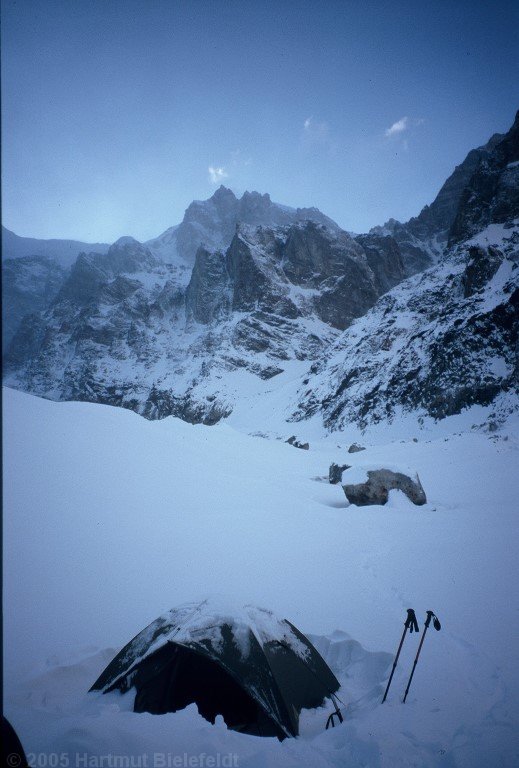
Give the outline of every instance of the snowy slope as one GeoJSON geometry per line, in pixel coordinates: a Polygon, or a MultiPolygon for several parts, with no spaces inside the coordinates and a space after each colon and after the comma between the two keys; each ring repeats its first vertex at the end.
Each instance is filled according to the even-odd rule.
{"type": "Polygon", "coordinates": [[[240,224],[226,253],[198,248],[194,266],[164,263],[148,247],[124,237],[111,246],[107,255],[81,254],[50,308],[24,318],[4,358],[7,385],[54,399],[84,400],[124,406],[153,419],[175,414],[191,422],[214,423],[231,412],[253,387],[266,389],[268,380],[285,372],[295,361],[316,360],[344,327],[374,304],[380,295],[404,278],[399,251],[391,238],[368,237],[360,243],[338,228],[331,230],[310,220],[271,229],[240,224]]]}
{"type": "Polygon", "coordinates": [[[381,298],[374,307],[341,335],[318,363],[314,364],[302,383],[294,419],[299,420],[320,413],[328,429],[337,429],[353,423],[363,428],[369,423],[400,419],[403,413],[412,412],[418,417],[444,418],[476,403],[486,405],[494,402],[496,407],[492,421],[500,420],[509,408],[516,408],[519,379],[519,365],[517,354],[519,319],[519,218],[506,224],[491,224],[477,235],[447,252],[438,265],[405,281],[381,298]]]}
{"type": "Polygon", "coordinates": [[[364,436],[365,452],[348,455],[350,432],[318,440],[316,430],[309,451],[298,450],[283,442],[245,435],[224,422],[213,427],[188,424],[173,418],[150,422],[129,411],[85,403],[54,403],[4,388],[4,485],[6,710],[29,753],[65,752],[75,764],[76,755],[117,755],[190,754],[237,754],[239,766],[419,766],[480,767],[517,765],[519,684],[514,638],[519,634],[517,559],[510,543],[517,534],[517,420],[491,435],[465,431],[477,417],[471,411],[420,434],[410,430],[405,438],[387,426],[364,436]],[[193,706],[177,714],[158,717],[131,713],[131,696],[86,694],[114,652],[157,616],[171,607],[216,591],[233,600],[266,606],[310,633],[340,679],[346,724],[327,733],[323,729],[329,710],[304,715],[300,739],[281,742],[239,735],[201,720],[193,706]],[[407,464],[418,471],[429,501],[418,509],[396,491],[386,507],[348,508],[341,488],[325,481],[330,462],[407,464]],[[444,627],[439,634],[430,629],[406,706],[399,703],[417,645],[414,634],[406,641],[389,700],[378,704],[409,606],[415,608],[421,624],[428,608],[438,613],[444,627]]]}

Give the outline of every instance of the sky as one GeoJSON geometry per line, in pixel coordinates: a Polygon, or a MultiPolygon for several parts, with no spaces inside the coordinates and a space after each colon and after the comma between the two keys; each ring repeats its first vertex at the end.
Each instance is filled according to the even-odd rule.
{"type": "Polygon", "coordinates": [[[471,148],[484,144],[493,133],[509,130],[519,105],[519,5],[515,2],[413,1],[327,0],[87,0],[1,0],[2,224],[20,235],[42,238],[71,238],[92,242],[112,242],[124,234],[146,241],[180,221],[191,200],[208,198],[222,182],[240,196],[246,189],[269,193],[274,201],[297,207],[316,206],[346,229],[362,232],[393,217],[405,221],[433,200],[443,182],[471,148]]]}

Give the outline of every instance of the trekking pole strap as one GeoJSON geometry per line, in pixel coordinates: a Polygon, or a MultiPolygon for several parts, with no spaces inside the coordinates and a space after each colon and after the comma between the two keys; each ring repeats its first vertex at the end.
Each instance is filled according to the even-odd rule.
{"type": "Polygon", "coordinates": [[[335,723],[334,718],[337,716],[341,724],[344,720],[342,714],[338,709],[337,711],[330,714],[327,721],[326,725],[326,729],[327,731],[331,724],[331,727],[335,727],[335,723]]]}

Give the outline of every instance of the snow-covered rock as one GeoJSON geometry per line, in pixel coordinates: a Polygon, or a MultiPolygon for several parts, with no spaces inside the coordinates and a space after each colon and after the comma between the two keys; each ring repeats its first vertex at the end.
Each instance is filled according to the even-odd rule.
{"type": "Polygon", "coordinates": [[[81,254],[51,307],[24,319],[4,359],[9,384],[50,398],[87,400],[120,405],[136,410],[151,419],[173,414],[190,421],[212,424],[231,412],[238,397],[249,392],[230,390],[226,374],[240,369],[265,382],[282,372],[289,361],[316,360],[340,331],[374,304],[381,293],[404,276],[398,250],[386,237],[378,247],[378,238],[370,238],[368,250],[344,231],[308,220],[276,229],[240,224],[227,251],[209,251],[200,245],[192,270],[181,263],[165,264],[149,248],[130,238],[122,238],[105,254],[81,254]]]}
{"type": "Polygon", "coordinates": [[[441,419],[473,404],[489,404],[517,387],[517,265],[519,242],[518,132],[517,120],[511,130],[469,154],[444,185],[433,204],[405,225],[392,221],[366,235],[351,236],[315,209],[292,209],[273,203],[268,196],[248,192],[240,199],[222,186],[209,200],[191,204],[182,223],[145,245],[123,237],[104,254],[81,254],[54,300],[23,319],[4,357],[7,384],[50,398],[86,400],[124,406],[153,419],[175,414],[186,420],[211,424],[279,387],[287,418],[301,421],[320,414],[328,430],[393,418],[404,410],[441,419]],[[422,273],[416,271],[433,262],[435,266],[422,273]]]}
{"type": "Polygon", "coordinates": [[[395,419],[402,411],[413,411],[439,419],[456,413],[473,404],[489,405],[502,393],[515,393],[519,379],[517,345],[519,302],[519,220],[513,227],[502,228],[499,237],[491,237],[494,245],[475,251],[471,242],[456,247],[435,267],[406,281],[380,299],[375,307],[343,333],[321,361],[313,365],[300,390],[300,403],[293,416],[296,421],[320,412],[328,429],[339,429],[351,422],[363,428],[369,423],[395,419]]]}
{"type": "Polygon", "coordinates": [[[357,506],[380,505],[386,505],[391,490],[398,490],[403,492],[413,504],[420,506],[427,503],[427,498],[417,473],[410,475],[397,470],[386,468],[373,468],[357,465],[351,472],[345,471],[342,476],[344,494],[349,502],[357,506]]]}
{"type": "Polygon", "coordinates": [[[293,208],[273,202],[268,194],[246,191],[241,198],[237,198],[233,191],[221,185],[209,199],[204,201],[193,201],[186,210],[183,221],[179,225],[170,228],[161,235],[145,243],[152,251],[168,262],[180,259],[192,267],[198,249],[201,245],[206,251],[225,250],[229,247],[239,223],[255,226],[273,227],[288,226],[299,221],[311,220],[333,230],[340,229],[335,222],[315,208],[293,208]]]}
{"type": "Polygon", "coordinates": [[[53,260],[42,256],[20,256],[22,257],[5,259],[2,264],[2,345],[4,352],[10,343],[23,318],[27,315],[44,310],[50,305],[57,295],[66,275],[66,270],[53,260]]]}

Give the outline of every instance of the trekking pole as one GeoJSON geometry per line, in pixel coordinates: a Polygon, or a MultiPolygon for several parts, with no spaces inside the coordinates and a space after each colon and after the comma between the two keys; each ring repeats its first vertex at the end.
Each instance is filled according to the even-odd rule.
{"type": "Polygon", "coordinates": [[[419,628],[417,622],[414,610],[412,609],[407,609],[407,618],[404,624],[404,629],[394,662],[393,666],[384,695],[382,702],[383,704],[385,702],[392,680],[398,661],[399,657],[408,628],[411,634],[414,631],[419,632],[419,628]]]}
{"type": "Polygon", "coordinates": [[[410,677],[408,682],[403,701],[405,703],[408,694],[415,670],[420,653],[424,642],[427,631],[432,618],[433,620],[433,625],[436,630],[440,632],[441,625],[438,619],[435,614],[431,611],[427,611],[427,615],[424,627],[424,631],[418,649],[413,665],[410,677]]]}

